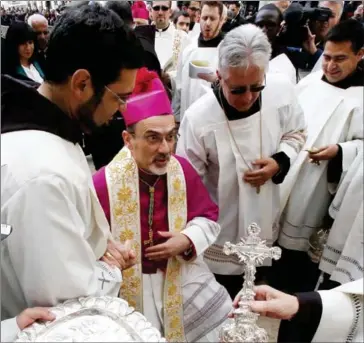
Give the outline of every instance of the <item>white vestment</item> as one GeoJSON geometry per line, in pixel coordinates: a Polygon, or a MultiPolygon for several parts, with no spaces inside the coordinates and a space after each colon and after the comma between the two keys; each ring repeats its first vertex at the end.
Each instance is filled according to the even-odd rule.
{"type": "MultiPolygon", "coordinates": [[[[278,234],[273,226],[279,211],[279,187],[270,180],[261,188],[260,194],[256,194],[256,189],[243,181],[243,175],[248,169],[236,148],[228,128],[226,117],[211,89],[206,95],[192,105],[186,112],[180,128],[180,137],[177,148],[177,154],[186,157],[190,161],[204,181],[212,198],[219,206],[219,222],[221,226],[221,232],[215,244],[210,247],[205,254],[205,259],[213,273],[225,275],[243,273],[243,267],[234,256],[226,256],[222,250],[226,241],[237,243],[241,237],[246,237],[248,226],[255,222],[262,228],[262,236],[270,245],[276,239],[278,234]]],[[[262,93],[262,127],[263,157],[269,157],[278,152],[283,152],[287,154],[292,163],[303,146],[305,138],[305,122],[303,113],[298,104],[294,91],[294,86],[285,79],[273,74],[268,74],[266,87],[262,93]]],[[[248,164],[260,158],[260,114],[257,113],[246,118],[229,122],[237,144],[248,164]]]]}
{"type": "Polygon", "coordinates": [[[363,204],[363,150],[361,149],[348,171],[343,177],[333,201],[330,206],[329,211],[330,215],[334,220],[320,263],[320,269],[331,276],[331,279],[342,284],[362,278],[364,269],[363,260],[363,204]]]}
{"type": "Polygon", "coordinates": [[[292,63],[289,59],[286,54],[282,53],[274,58],[269,62],[269,73],[277,73],[287,78],[292,84],[296,85],[297,81],[296,69],[295,68],[292,63]]]}
{"type": "Polygon", "coordinates": [[[168,29],[164,31],[156,29],[155,38],[155,49],[162,69],[164,69],[174,57],[177,61],[179,55],[190,43],[190,39],[187,33],[181,30],[176,29],[173,23],[170,23],[168,29]]]}
{"type": "Polygon", "coordinates": [[[304,251],[308,251],[308,240],[314,230],[322,227],[322,222],[331,202],[331,195],[336,192],[337,184],[329,184],[327,180],[327,161],[321,161],[319,166],[308,162],[306,149],[319,148],[332,144],[340,144],[343,155],[342,170],[346,172],[355,158],[358,149],[362,147],[363,143],[363,87],[352,87],[346,90],[335,87],[322,80],[322,71],[308,76],[297,85],[299,101],[304,111],[308,127],[308,136],[306,144],[286,178],[285,182],[281,186],[281,210],[284,210],[280,220],[281,230],[279,244],[288,249],[304,251]]]}
{"type": "Polygon", "coordinates": [[[195,38],[195,41],[190,44],[183,52],[180,56],[175,83],[175,88],[173,96],[173,110],[177,121],[182,121],[185,112],[195,101],[199,99],[211,89],[211,83],[201,79],[196,79],[190,78],[189,74],[190,62],[196,60],[200,60],[209,61],[210,67],[214,70],[216,70],[218,65],[218,48],[198,48],[198,38],[195,38]]]}
{"type": "Polygon", "coordinates": [[[328,291],[319,291],[322,302],[322,313],[320,323],[312,342],[363,342],[363,278],[359,279],[359,280],[349,283],[328,291]]]}
{"type": "Polygon", "coordinates": [[[118,269],[108,267],[105,263],[97,261],[105,254],[108,239],[111,235],[110,229],[96,194],[87,161],[80,147],[55,135],[42,131],[27,130],[1,134],[1,153],[2,163],[8,166],[2,171],[1,196],[1,222],[13,226],[13,233],[2,242],[1,255],[1,293],[2,320],[14,317],[27,308],[39,306],[44,307],[54,306],[67,300],[84,296],[117,295],[120,288],[121,274],[118,269]]]}
{"type": "Polygon", "coordinates": [[[16,317],[2,321],[1,322],[1,342],[11,342],[15,341],[20,331],[20,329],[17,324],[16,317]]]}

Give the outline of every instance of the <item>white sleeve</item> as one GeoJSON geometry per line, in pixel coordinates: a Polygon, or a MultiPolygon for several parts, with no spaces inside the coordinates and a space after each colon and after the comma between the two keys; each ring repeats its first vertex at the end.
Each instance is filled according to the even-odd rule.
{"type": "MultiPolygon", "coordinates": [[[[323,291],[319,291],[322,302],[322,313],[320,322],[312,342],[346,342],[348,337],[354,321],[356,311],[355,310],[355,305],[354,298],[349,294],[343,293],[335,290],[323,291]]],[[[362,305],[362,296],[361,298],[361,307],[362,305]]]]}
{"type": "Polygon", "coordinates": [[[208,163],[206,151],[205,150],[203,141],[198,135],[195,131],[195,127],[190,122],[188,115],[185,115],[182,121],[179,132],[180,138],[179,136],[177,147],[176,154],[187,159],[192,165],[199,175],[202,178],[206,173],[208,163]]]}
{"type": "MultiPolygon", "coordinates": [[[[185,235],[190,239],[193,244],[195,249],[196,255],[195,257],[201,256],[216,240],[219,234],[221,229],[220,225],[216,222],[206,218],[202,217],[196,217],[188,223],[185,229],[181,233],[185,235]]],[[[193,260],[189,260],[190,263],[193,260]]]]}
{"type": "Polygon", "coordinates": [[[21,188],[6,204],[2,204],[2,215],[6,216],[7,223],[13,226],[14,230],[12,234],[6,242],[15,274],[19,281],[28,307],[43,306],[53,306],[66,300],[86,296],[97,296],[106,294],[101,288],[102,282],[96,256],[87,240],[86,219],[82,218],[76,204],[78,198],[83,196],[67,181],[57,176],[50,175],[33,179],[21,188]]]}
{"type": "Polygon", "coordinates": [[[14,317],[14,318],[2,321],[1,322],[1,342],[13,342],[16,340],[18,333],[19,335],[20,330],[17,324],[16,317],[14,317]]]}
{"type": "Polygon", "coordinates": [[[293,95],[291,104],[283,107],[279,109],[282,131],[282,135],[279,150],[278,152],[284,152],[290,159],[291,165],[293,164],[299,153],[302,149],[306,141],[307,137],[307,127],[304,114],[302,109],[298,102],[297,96],[293,95]]]}
{"type": "Polygon", "coordinates": [[[354,160],[358,153],[363,147],[363,107],[353,110],[348,132],[346,138],[346,142],[340,144],[342,151],[343,160],[342,165],[343,172],[347,171],[354,160]]]}

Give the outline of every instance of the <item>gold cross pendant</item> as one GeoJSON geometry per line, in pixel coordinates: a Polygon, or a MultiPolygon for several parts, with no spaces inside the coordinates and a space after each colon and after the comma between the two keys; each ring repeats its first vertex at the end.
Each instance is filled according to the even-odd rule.
{"type": "Polygon", "coordinates": [[[149,230],[149,238],[148,240],[144,240],[144,245],[147,246],[151,246],[149,247],[153,246],[153,231],[151,230],[149,230]]]}

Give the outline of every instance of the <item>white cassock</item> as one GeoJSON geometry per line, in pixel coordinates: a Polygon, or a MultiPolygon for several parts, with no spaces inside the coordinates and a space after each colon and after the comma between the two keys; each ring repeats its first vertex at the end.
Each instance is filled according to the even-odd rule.
{"type": "Polygon", "coordinates": [[[281,187],[281,209],[284,210],[280,220],[281,232],[278,243],[287,249],[303,251],[307,251],[309,246],[308,241],[314,230],[322,227],[322,222],[331,202],[331,196],[337,191],[337,184],[329,184],[327,180],[327,161],[321,161],[319,166],[308,162],[306,149],[319,148],[332,144],[340,144],[343,154],[342,171],[346,172],[355,158],[358,150],[363,147],[363,87],[352,87],[346,90],[335,87],[321,80],[324,73],[320,71],[308,76],[297,85],[299,102],[303,109],[308,126],[308,136],[306,144],[281,187]]]}
{"type": "Polygon", "coordinates": [[[334,220],[320,263],[320,269],[331,276],[331,280],[344,284],[348,282],[362,278],[364,269],[363,260],[363,225],[363,204],[363,150],[360,149],[354,161],[347,172],[342,178],[337,192],[329,210],[330,215],[334,220]]]}
{"type": "Polygon", "coordinates": [[[42,131],[27,130],[1,134],[1,150],[2,164],[8,167],[2,170],[1,197],[1,215],[2,223],[12,225],[13,233],[2,242],[1,255],[1,290],[2,294],[1,309],[2,319],[14,318],[26,308],[39,306],[43,307],[54,306],[67,300],[84,296],[117,295],[120,288],[121,280],[120,270],[111,268],[104,263],[98,261],[105,253],[108,239],[111,235],[109,226],[97,197],[88,165],[81,147],[52,134],[42,131]]]}
{"type": "Polygon", "coordinates": [[[337,288],[327,291],[319,291],[322,302],[322,311],[321,320],[312,342],[363,342],[363,278],[350,283],[347,283],[337,288]]]}
{"type": "Polygon", "coordinates": [[[16,317],[2,321],[1,322],[1,342],[11,342],[15,341],[20,331],[20,329],[17,324],[16,317]]]}
{"type": "Polygon", "coordinates": [[[182,121],[185,112],[195,101],[199,99],[211,89],[211,83],[201,79],[190,78],[189,74],[190,62],[196,60],[200,60],[209,61],[211,69],[216,70],[218,65],[218,48],[198,48],[198,38],[195,38],[195,41],[190,44],[183,52],[180,56],[175,82],[175,86],[172,105],[175,116],[177,121],[182,121]]]}
{"type": "MultiPolygon", "coordinates": [[[[236,148],[228,128],[227,119],[212,90],[193,104],[186,112],[180,128],[180,137],[177,148],[177,154],[186,157],[190,161],[204,181],[212,198],[219,206],[219,223],[221,227],[221,232],[215,243],[205,252],[205,259],[213,273],[224,275],[243,273],[243,268],[236,258],[223,254],[223,247],[226,241],[237,243],[241,237],[246,237],[248,226],[255,221],[262,229],[262,236],[270,245],[276,239],[278,234],[273,226],[279,211],[279,187],[270,180],[261,188],[260,194],[256,194],[256,189],[243,181],[243,175],[248,169],[236,148]]],[[[304,143],[306,126],[303,113],[295,96],[294,86],[288,81],[278,75],[267,74],[267,87],[262,91],[262,125],[263,157],[269,157],[278,152],[285,152],[293,163],[304,143]]],[[[234,137],[239,148],[248,164],[260,158],[260,114],[256,113],[249,117],[229,122],[234,137]]]]}
{"type": "Polygon", "coordinates": [[[276,73],[282,75],[282,76],[287,78],[294,85],[296,85],[297,81],[296,70],[292,63],[289,59],[286,54],[280,54],[271,60],[269,64],[269,73],[276,73]]]}
{"type": "Polygon", "coordinates": [[[189,37],[187,33],[181,30],[176,29],[173,23],[171,23],[166,31],[156,29],[155,38],[155,50],[160,63],[162,69],[165,69],[168,64],[173,60],[175,60],[176,67],[179,55],[190,43],[189,37]]]}
{"type": "Polygon", "coordinates": [[[201,32],[201,28],[200,23],[195,23],[192,30],[190,30],[188,34],[191,40],[199,39],[198,38],[201,32]]]}

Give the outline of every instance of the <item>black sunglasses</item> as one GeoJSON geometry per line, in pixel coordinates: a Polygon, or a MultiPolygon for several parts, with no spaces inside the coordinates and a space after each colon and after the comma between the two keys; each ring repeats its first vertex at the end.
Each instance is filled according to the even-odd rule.
{"type": "Polygon", "coordinates": [[[265,87],[265,85],[260,85],[262,86],[244,86],[233,89],[230,90],[231,94],[236,95],[241,95],[245,93],[249,90],[250,92],[255,93],[261,92],[265,87]]]}
{"type": "Polygon", "coordinates": [[[165,6],[154,6],[153,9],[155,11],[160,11],[160,10],[164,11],[164,12],[169,10],[169,7],[165,6]]]}

